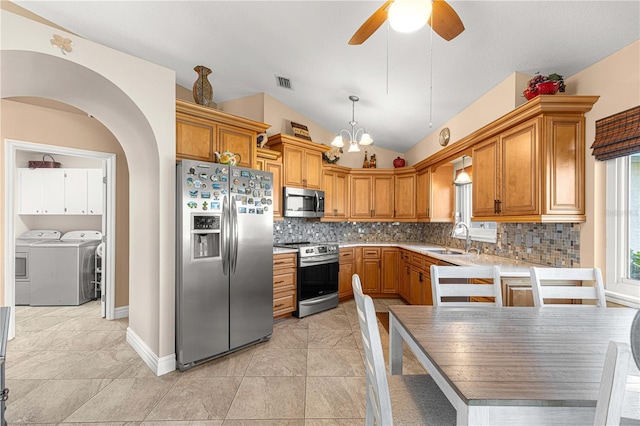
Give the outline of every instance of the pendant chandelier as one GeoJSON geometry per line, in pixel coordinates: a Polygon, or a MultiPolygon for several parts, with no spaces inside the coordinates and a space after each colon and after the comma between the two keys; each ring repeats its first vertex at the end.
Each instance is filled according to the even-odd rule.
{"type": "Polygon", "coordinates": [[[462,165],[463,167],[461,173],[459,174],[458,175],[454,181],[455,186],[463,186],[472,183],[471,179],[467,172],[465,171],[464,160],[466,156],[463,156],[462,161],[462,165]]]}
{"type": "Polygon", "coordinates": [[[359,145],[369,145],[373,143],[373,140],[363,127],[356,130],[357,123],[355,120],[355,102],[359,101],[359,97],[352,95],[348,97],[352,102],[352,119],[349,123],[351,127],[351,131],[343,129],[336,136],[331,145],[338,148],[342,148],[344,145],[344,141],[343,134],[345,134],[349,142],[349,147],[348,152],[360,152],[359,145]]]}

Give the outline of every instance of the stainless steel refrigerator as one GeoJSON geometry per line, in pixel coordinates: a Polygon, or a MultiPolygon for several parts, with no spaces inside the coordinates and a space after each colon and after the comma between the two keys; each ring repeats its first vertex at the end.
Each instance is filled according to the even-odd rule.
{"type": "Polygon", "coordinates": [[[273,329],[273,177],[269,172],[183,159],[177,166],[176,307],[176,343],[178,366],[180,370],[185,370],[201,362],[270,338],[273,329]]]}

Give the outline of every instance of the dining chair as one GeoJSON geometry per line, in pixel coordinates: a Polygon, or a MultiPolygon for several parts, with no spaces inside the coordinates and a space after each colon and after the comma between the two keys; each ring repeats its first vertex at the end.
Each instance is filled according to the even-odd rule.
{"type": "Polygon", "coordinates": [[[502,307],[502,296],[500,270],[498,266],[441,266],[431,265],[431,279],[433,299],[434,306],[470,306],[479,307],[483,306],[496,307],[502,307]],[[493,298],[493,301],[469,301],[471,297],[493,298]],[[489,284],[472,283],[476,279],[487,280],[492,283],[489,284]],[[443,300],[446,298],[455,298],[455,301],[451,301],[443,300]],[[459,300],[466,297],[466,301],[459,300]]]}
{"type": "Polygon", "coordinates": [[[601,272],[599,268],[551,268],[531,267],[530,271],[534,303],[534,307],[551,306],[584,306],[606,308],[606,300],[604,292],[604,287],[601,272]],[[545,299],[572,299],[595,300],[596,305],[584,304],[577,304],[545,303],[545,299]],[[595,286],[560,285],[568,281],[595,281],[595,286]]]}
{"type": "Polygon", "coordinates": [[[593,425],[595,426],[612,425],[619,425],[621,418],[630,359],[631,354],[629,345],[625,343],[610,341],[606,355],[603,369],[593,425]]]}
{"type": "MultiPolygon", "coordinates": [[[[381,341],[374,305],[371,297],[363,294],[359,275],[355,274],[352,277],[352,286],[358,315],[365,358],[366,382],[366,405],[365,424],[369,426],[375,425],[382,426],[393,426],[394,420],[390,388],[387,376],[381,341]]],[[[405,424],[435,424],[439,425],[456,424],[456,411],[430,376],[426,375],[412,375],[410,376],[392,376],[393,381],[394,401],[402,408],[399,412],[400,416],[398,423],[405,424]]]]}

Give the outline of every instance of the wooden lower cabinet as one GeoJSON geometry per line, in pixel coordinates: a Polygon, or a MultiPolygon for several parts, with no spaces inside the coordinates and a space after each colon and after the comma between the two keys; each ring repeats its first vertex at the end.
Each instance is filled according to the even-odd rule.
{"type": "Polygon", "coordinates": [[[285,254],[275,254],[273,260],[273,316],[278,317],[292,312],[296,310],[296,287],[297,283],[296,262],[296,253],[287,253],[285,254]]]}
{"type": "Polygon", "coordinates": [[[394,294],[398,292],[398,271],[397,267],[398,257],[398,248],[393,248],[383,247],[381,251],[381,293],[394,294]]]}
{"type": "Polygon", "coordinates": [[[340,300],[349,298],[353,296],[352,285],[352,276],[355,272],[355,248],[349,246],[349,248],[340,248],[339,269],[339,298],[340,300]]]}
{"type": "Polygon", "coordinates": [[[362,247],[362,263],[360,276],[364,294],[370,294],[381,293],[381,247],[362,247]]]}
{"type": "MultiPolygon", "coordinates": [[[[503,306],[528,307],[533,307],[534,305],[532,288],[530,280],[527,278],[504,278],[502,281],[502,286],[503,306]]],[[[566,304],[581,303],[581,301],[572,299],[554,299],[552,302],[550,299],[549,303],[556,304],[566,304]]],[[[581,282],[568,282],[564,285],[581,285],[581,282]]]]}

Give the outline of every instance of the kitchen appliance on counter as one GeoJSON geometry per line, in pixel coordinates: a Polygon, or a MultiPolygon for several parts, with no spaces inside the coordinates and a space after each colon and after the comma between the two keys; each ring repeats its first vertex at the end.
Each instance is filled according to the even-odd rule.
{"type": "Polygon", "coordinates": [[[68,231],[58,240],[41,241],[31,246],[31,273],[30,306],[71,306],[80,305],[94,299],[94,284],[95,252],[98,245],[102,242],[103,234],[98,231],[88,230],[68,231]]]}
{"type": "Polygon", "coordinates": [[[278,247],[298,249],[297,286],[297,309],[292,315],[301,318],[316,313],[337,307],[339,300],[338,296],[339,248],[338,243],[321,243],[298,242],[294,243],[283,243],[274,245],[278,247]]]}
{"type": "Polygon", "coordinates": [[[32,245],[44,241],[59,240],[61,236],[61,232],[56,230],[31,230],[23,233],[16,239],[15,244],[15,305],[30,305],[30,271],[32,267],[32,263],[30,257],[30,249],[32,245]]]}
{"type": "Polygon", "coordinates": [[[304,189],[291,187],[283,187],[283,215],[286,217],[295,217],[318,218],[324,217],[324,205],[325,195],[324,191],[304,189]]]}
{"type": "Polygon", "coordinates": [[[177,164],[176,261],[176,341],[178,368],[183,371],[197,364],[252,344],[268,340],[273,332],[273,173],[213,163],[183,160],[177,164]]]}

